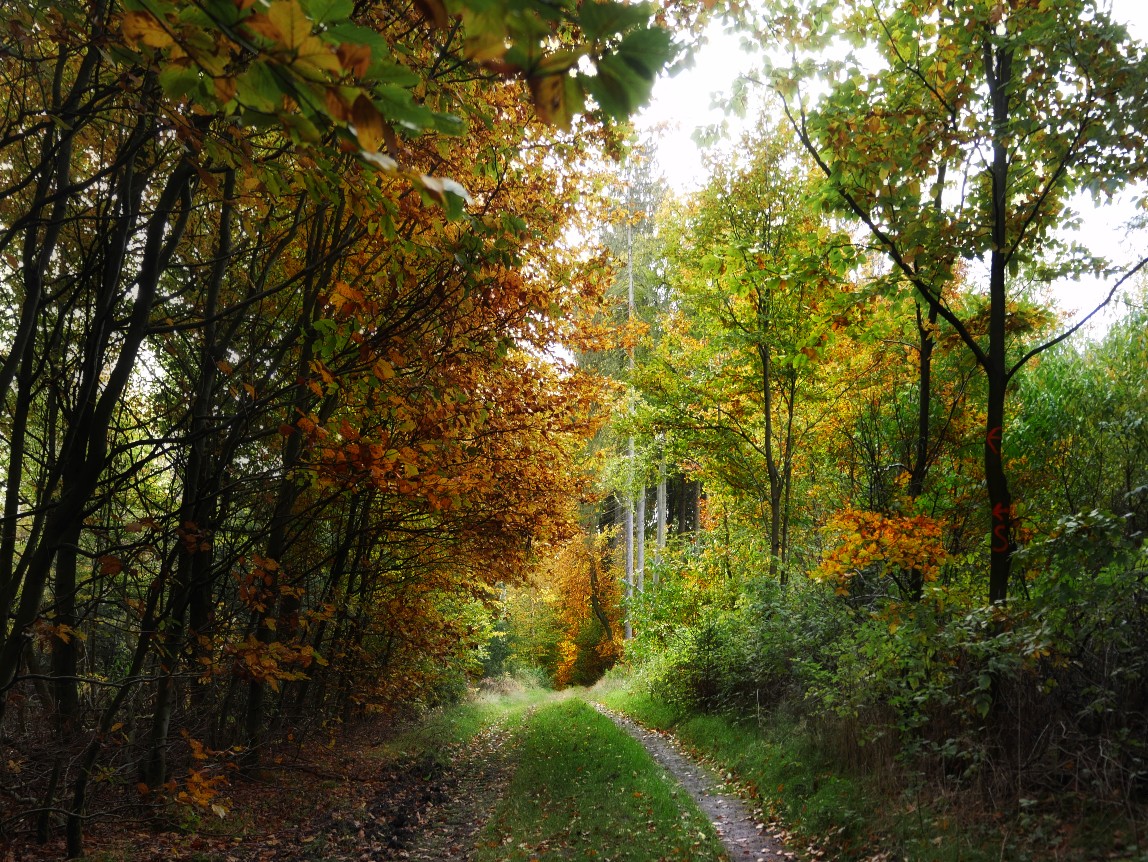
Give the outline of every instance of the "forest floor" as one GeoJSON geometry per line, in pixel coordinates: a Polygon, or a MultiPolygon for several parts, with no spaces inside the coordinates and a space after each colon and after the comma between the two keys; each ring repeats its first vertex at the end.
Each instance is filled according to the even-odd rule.
{"type": "MultiPolygon", "coordinates": [[[[627,718],[597,706],[606,721],[576,697],[535,695],[493,698],[452,711],[411,732],[387,740],[365,726],[332,747],[319,744],[273,762],[257,781],[235,781],[219,799],[229,809],[225,817],[175,807],[163,829],[139,820],[94,819],[87,832],[88,858],[100,862],[389,862],[393,860],[538,860],[592,857],[599,860],[717,860],[721,854],[719,839],[732,862],[795,858],[769,835],[769,829],[713,776],[686,757],[667,735],[643,730],[627,718]]],[[[0,862],[62,859],[62,841],[39,845],[21,842],[0,850],[0,862]]]]}

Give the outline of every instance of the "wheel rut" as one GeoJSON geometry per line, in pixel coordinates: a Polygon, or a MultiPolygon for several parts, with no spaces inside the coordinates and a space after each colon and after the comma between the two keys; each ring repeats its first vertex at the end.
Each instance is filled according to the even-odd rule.
{"type": "Polygon", "coordinates": [[[629,718],[594,702],[594,707],[643,745],[654,760],[687,792],[713,825],[732,862],[771,862],[795,859],[797,854],[788,850],[770,832],[768,825],[753,816],[752,812],[740,797],[724,791],[719,780],[688,756],[680,751],[672,737],[646,729],[629,718]]]}

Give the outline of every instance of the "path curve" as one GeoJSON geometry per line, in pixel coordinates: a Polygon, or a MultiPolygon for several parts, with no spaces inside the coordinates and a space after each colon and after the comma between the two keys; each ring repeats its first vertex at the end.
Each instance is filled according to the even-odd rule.
{"type": "Polygon", "coordinates": [[[629,718],[598,703],[593,703],[594,708],[609,718],[643,745],[654,760],[686,790],[713,825],[732,862],[769,862],[794,859],[797,855],[787,849],[769,833],[765,824],[755,819],[749,809],[739,797],[721,791],[717,780],[708,772],[676,748],[672,738],[646,729],[629,718]]]}

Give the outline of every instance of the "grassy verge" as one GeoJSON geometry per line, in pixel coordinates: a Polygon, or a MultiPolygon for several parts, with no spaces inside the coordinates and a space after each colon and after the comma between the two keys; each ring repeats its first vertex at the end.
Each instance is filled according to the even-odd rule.
{"type": "Polygon", "coordinates": [[[873,844],[874,805],[857,782],[833,771],[794,724],[777,715],[766,729],[753,724],[738,724],[723,716],[696,714],[685,715],[647,694],[616,689],[603,691],[598,698],[612,708],[624,712],[648,727],[673,731],[680,740],[742,786],[772,816],[779,819],[803,846],[809,842],[832,844],[833,852],[841,858],[856,858],[873,844]]]}
{"type": "Polygon", "coordinates": [[[669,784],[641,745],[581,700],[569,698],[541,707],[519,732],[519,764],[506,794],[487,827],[474,862],[518,862],[594,858],[619,862],[669,862],[673,860],[720,860],[722,850],[711,825],[681,789],[669,784]]]}
{"type": "Polygon", "coordinates": [[[725,716],[685,713],[645,693],[618,686],[616,681],[595,690],[594,698],[650,727],[673,731],[679,740],[728,774],[786,827],[793,849],[809,848],[818,860],[904,859],[910,862],[1031,862],[1058,859],[1063,862],[1104,859],[1126,862],[1148,862],[1148,854],[1135,850],[1112,850],[1113,838],[1133,831],[1127,822],[1098,811],[1067,819],[1062,812],[1022,809],[1017,813],[984,808],[983,802],[939,794],[933,786],[909,780],[890,788],[888,778],[851,771],[834,763],[802,723],[781,711],[768,715],[760,728],[756,721],[738,723],[725,716]]]}

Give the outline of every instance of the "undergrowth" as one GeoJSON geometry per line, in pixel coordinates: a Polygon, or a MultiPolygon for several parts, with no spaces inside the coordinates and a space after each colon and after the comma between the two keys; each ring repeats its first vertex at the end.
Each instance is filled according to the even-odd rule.
{"type": "Polygon", "coordinates": [[[723,773],[780,823],[792,846],[823,860],[904,860],[908,862],[1035,862],[1049,860],[1148,862],[1148,853],[1120,845],[1135,842],[1136,823],[1104,806],[1084,806],[1078,817],[1066,817],[1064,808],[1041,806],[1034,800],[1022,800],[1019,808],[993,809],[992,800],[971,799],[940,782],[931,781],[890,761],[881,769],[852,769],[833,756],[841,741],[829,739],[826,725],[815,727],[796,710],[781,704],[759,715],[738,720],[727,713],[707,714],[668,703],[618,672],[593,689],[596,699],[654,729],[672,731],[689,749],[723,773]]]}

